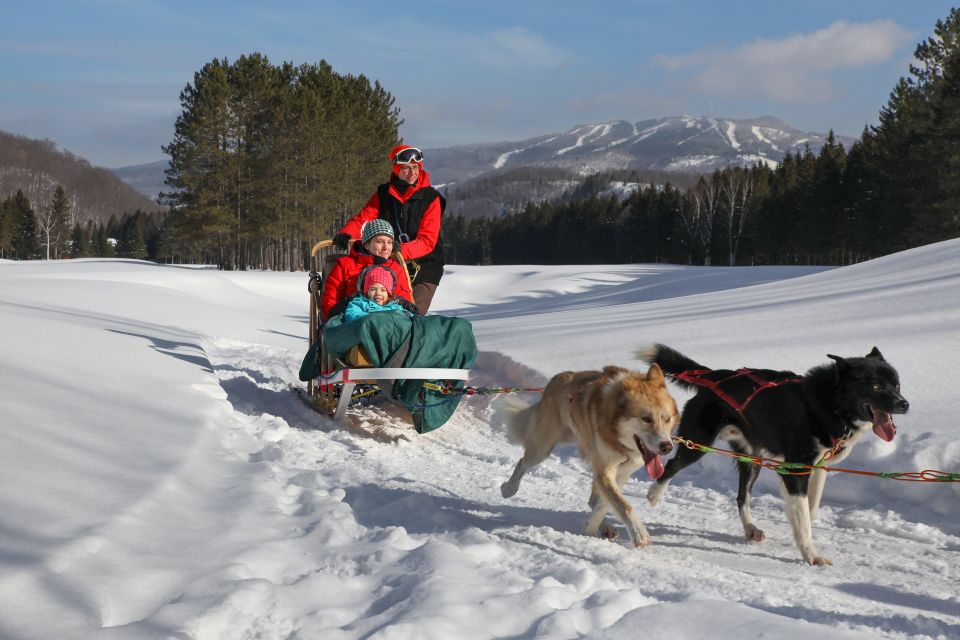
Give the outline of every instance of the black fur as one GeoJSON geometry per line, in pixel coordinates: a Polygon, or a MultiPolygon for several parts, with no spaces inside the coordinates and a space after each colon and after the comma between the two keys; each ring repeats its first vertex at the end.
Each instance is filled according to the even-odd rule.
{"type": "MultiPolygon", "coordinates": [[[[900,393],[898,374],[875,347],[867,356],[847,358],[829,355],[833,362],[813,368],[802,377],[787,371],[756,370],[765,379],[794,377],[802,380],[763,389],[740,411],[710,389],[674,378],[676,374],[693,370],[710,370],[668,346],[658,344],[651,350],[637,353],[641,359],[657,364],[677,385],[697,392],[683,407],[678,436],[709,446],[727,426],[736,428],[729,440],[732,449],[742,453],[781,458],[785,461],[812,465],[839,440],[853,441],[873,424],[881,423],[880,431],[891,438],[894,427],[889,414],[904,414],[910,405],[900,393]]],[[[737,499],[747,538],[760,541],[764,535],[751,524],[748,528],[750,491],[761,467],[754,464],[738,462],[740,479],[737,499]]],[[[666,464],[664,473],[656,482],[663,486],[682,469],[700,459],[704,453],[680,446],[677,455],[666,464]]],[[[807,496],[810,476],[805,475],[780,475],[787,493],[793,496],[807,496]]],[[[819,493],[811,499],[810,511],[815,515],[819,498],[819,493]]],[[[651,489],[651,502],[658,500],[665,486],[656,493],[651,489]]],[[[735,374],[733,370],[714,370],[719,374],[735,374]]]]}

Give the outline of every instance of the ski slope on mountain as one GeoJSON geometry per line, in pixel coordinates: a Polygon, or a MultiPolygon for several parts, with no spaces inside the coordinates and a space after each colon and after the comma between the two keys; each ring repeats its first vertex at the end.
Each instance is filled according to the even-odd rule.
{"type": "MultiPolygon", "coordinates": [[[[843,474],[829,478],[813,537],[833,567],[805,567],[792,540],[773,472],[763,471],[755,489],[754,516],[768,537],[761,545],[744,541],[735,503],[736,473],[727,460],[711,456],[676,478],[662,504],[650,509],[644,498],[650,481],[641,471],[624,488],[654,539],[646,550],[582,535],[591,474],[573,447],[563,447],[526,477],[518,495],[505,501],[499,490],[522,451],[508,442],[492,396],[466,397],[448,425],[422,437],[407,426],[403,410],[383,404],[353,409],[339,425],[309,409],[289,390],[306,349],[307,281],[305,274],[236,273],[117,260],[0,263],[0,389],[0,432],[4,440],[0,481],[0,638],[336,639],[341,638],[669,638],[686,637],[951,638],[960,636],[960,483],[912,483],[843,474]]],[[[637,367],[632,351],[655,340],[675,347],[706,365],[804,370],[826,362],[826,354],[863,355],[876,345],[899,370],[911,413],[898,417],[895,441],[865,440],[842,466],[877,471],[960,470],[952,364],[960,358],[960,242],[953,240],[845,268],[711,268],[662,265],[449,267],[433,309],[473,321],[480,353],[471,385],[540,386],[555,372],[614,364],[637,367]]]]}

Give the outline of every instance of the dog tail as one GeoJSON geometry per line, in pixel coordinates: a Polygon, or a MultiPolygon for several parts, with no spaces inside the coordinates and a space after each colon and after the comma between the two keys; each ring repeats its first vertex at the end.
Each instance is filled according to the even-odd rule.
{"type": "Polygon", "coordinates": [[[636,350],[635,355],[638,359],[649,364],[657,364],[667,376],[682,388],[695,390],[696,386],[685,381],[676,379],[675,375],[686,371],[699,370],[709,370],[709,369],[677,351],[663,344],[658,343],[651,346],[644,347],[636,350]]]}
{"type": "Polygon", "coordinates": [[[508,441],[514,444],[523,444],[528,427],[531,422],[532,416],[537,404],[529,405],[517,396],[507,396],[497,403],[496,416],[499,422],[506,425],[508,441]]]}

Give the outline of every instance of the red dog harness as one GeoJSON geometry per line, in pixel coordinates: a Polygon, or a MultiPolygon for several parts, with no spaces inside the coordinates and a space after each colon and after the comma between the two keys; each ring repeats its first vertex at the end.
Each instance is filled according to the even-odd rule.
{"type": "MultiPolygon", "coordinates": [[[[788,377],[796,374],[789,372],[765,371],[768,375],[773,374],[772,379],[761,376],[753,369],[741,368],[729,374],[708,369],[690,370],[673,375],[674,378],[709,389],[733,408],[746,420],[743,410],[762,391],[785,384],[803,382],[803,377],[788,377]],[[724,383],[737,387],[736,392],[745,398],[741,401],[737,400],[731,393],[719,388],[724,383]]],[[[818,466],[833,458],[844,449],[845,436],[838,439],[831,435],[831,449],[825,452],[817,464],[818,466]]]]}
{"type": "MultiPolygon", "coordinates": [[[[779,377],[771,379],[761,377],[755,369],[741,368],[729,374],[708,369],[688,370],[673,375],[674,378],[709,389],[736,410],[741,413],[752,400],[761,392],[767,389],[790,383],[802,382],[803,377],[779,377]],[[739,394],[745,398],[740,400],[733,396],[734,391],[726,391],[720,387],[725,384],[728,386],[737,385],[739,394]]],[[[789,372],[769,372],[784,374],[789,372]]]]}

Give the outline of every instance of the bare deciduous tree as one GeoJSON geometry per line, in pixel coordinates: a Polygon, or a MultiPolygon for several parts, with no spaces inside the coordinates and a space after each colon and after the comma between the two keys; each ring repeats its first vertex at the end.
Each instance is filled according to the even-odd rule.
{"type": "Polygon", "coordinates": [[[721,192],[724,204],[727,227],[729,265],[735,265],[739,242],[748,216],[753,206],[756,190],[756,178],[754,172],[744,169],[736,168],[723,172],[721,182],[721,192]]]}

